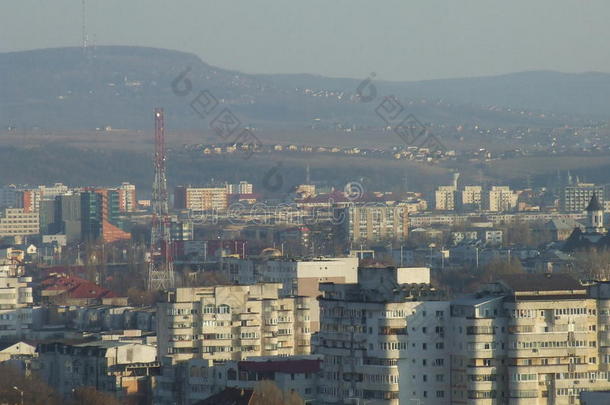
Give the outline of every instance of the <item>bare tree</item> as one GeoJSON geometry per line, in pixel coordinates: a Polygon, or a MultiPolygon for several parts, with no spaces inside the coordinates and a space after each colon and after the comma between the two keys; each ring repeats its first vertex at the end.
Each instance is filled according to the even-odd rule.
{"type": "Polygon", "coordinates": [[[45,383],[36,374],[24,375],[21,370],[13,366],[5,364],[0,364],[0,403],[5,404],[17,405],[22,403],[29,405],[58,405],[62,404],[62,400],[56,391],[45,383]]]}
{"type": "Polygon", "coordinates": [[[605,281],[610,279],[610,251],[605,249],[590,249],[588,250],[583,250],[576,252],[574,256],[575,260],[575,267],[577,274],[585,278],[605,281]]]}
{"type": "Polygon", "coordinates": [[[250,404],[253,405],[302,405],[305,403],[296,392],[284,392],[274,383],[268,380],[264,380],[259,383],[255,389],[250,404]]]}
{"type": "Polygon", "coordinates": [[[118,399],[111,395],[103,392],[98,391],[92,387],[79,387],[74,392],[73,399],[69,403],[69,405],[121,405],[121,403],[118,399]]]}

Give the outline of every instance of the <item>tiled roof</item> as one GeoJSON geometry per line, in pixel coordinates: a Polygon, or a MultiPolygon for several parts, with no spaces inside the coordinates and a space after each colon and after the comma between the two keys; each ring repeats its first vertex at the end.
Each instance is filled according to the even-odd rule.
{"type": "Polygon", "coordinates": [[[113,298],[118,296],[113,292],[87,280],[73,276],[51,276],[44,280],[41,283],[45,291],[65,291],[68,297],[76,299],[92,299],[113,298]]]}

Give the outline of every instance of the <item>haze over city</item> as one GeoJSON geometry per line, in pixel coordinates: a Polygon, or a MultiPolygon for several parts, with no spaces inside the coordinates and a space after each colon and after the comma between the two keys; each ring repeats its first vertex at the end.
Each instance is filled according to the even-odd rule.
{"type": "Polygon", "coordinates": [[[607,51],[609,3],[605,1],[344,1],[161,1],[24,0],[0,4],[0,405],[605,405],[610,404],[610,55],[607,51]]]}
{"type": "MultiPolygon", "coordinates": [[[[184,0],[177,3],[159,0],[140,0],[128,1],[109,0],[102,2],[87,1],[87,30],[90,43],[101,45],[135,45],[174,49],[194,53],[210,64],[249,73],[307,73],[338,77],[363,78],[375,71],[380,79],[400,81],[493,75],[532,70],[554,70],[566,72],[610,71],[610,55],[607,50],[609,3],[603,0],[582,1],[564,0],[513,1],[507,2],[476,0],[453,1],[433,0],[389,0],[378,3],[361,0],[311,1],[247,0],[217,1],[184,0]]],[[[67,46],[79,46],[81,42],[81,6],[78,0],[55,0],[52,4],[41,0],[4,2],[0,19],[0,52],[67,46]]]]}

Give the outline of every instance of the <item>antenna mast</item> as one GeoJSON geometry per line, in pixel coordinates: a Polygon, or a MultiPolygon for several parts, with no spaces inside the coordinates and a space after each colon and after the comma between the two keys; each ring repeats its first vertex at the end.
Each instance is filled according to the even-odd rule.
{"type": "Polygon", "coordinates": [[[152,208],[151,247],[150,253],[148,286],[150,290],[161,290],[173,288],[175,284],[172,252],[171,229],[171,223],[169,215],[169,209],[166,174],[166,153],[164,129],[164,114],[163,109],[158,108],[154,110],[155,130],[154,179],[151,204],[152,208]]]}
{"type": "Polygon", "coordinates": [[[82,46],[83,50],[87,48],[88,44],[88,38],[86,26],[87,21],[86,20],[86,0],[82,0],[82,46]]]}

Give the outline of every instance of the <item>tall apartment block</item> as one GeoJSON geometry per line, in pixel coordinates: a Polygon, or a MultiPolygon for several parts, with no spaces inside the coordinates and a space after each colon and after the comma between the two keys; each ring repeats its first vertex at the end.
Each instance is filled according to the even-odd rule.
{"type": "Polygon", "coordinates": [[[510,404],[556,405],[579,404],[578,397],[581,391],[610,389],[608,369],[610,346],[607,323],[610,306],[610,284],[604,283],[585,287],[567,275],[556,274],[504,276],[500,281],[489,285],[477,295],[452,302],[451,309],[451,380],[452,404],[510,404]]]}
{"type": "Polygon", "coordinates": [[[191,288],[178,288],[168,292],[163,301],[158,304],[157,317],[157,330],[159,358],[169,355],[178,361],[196,357],[218,360],[238,360],[253,356],[309,354],[310,348],[310,297],[296,297],[280,298],[279,293],[281,283],[262,283],[248,286],[222,286],[191,288]]]}
{"type": "Polygon", "coordinates": [[[319,329],[319,306],[316,298],[321,294],[320,283],[332,282],[337,284],[356,283],[358,278],[358,258],[327,258],[323,257],[304,259],[292,259],[280,257],[269,257],[261,259],[247,259],[226,258],[221,264],[221,269],[226,279],[235,284],[251,284],[259,282],[265,282],[282,283],[279,292],[280,297],[303,296],[311,298],[311,330],[316,333],[319,329]]]}
{"type": "Polygon", "coordinates": [[[517,206],[518,195],[507,186],[493,186],[484,193],[483,206],[484,209],[489,211],[496,212],[511,211],[517,206]]]}
{"type": "Polygon", "coordinates": [[[239,183],[235,184],[227,184],[227,186],[226,186],[228,194],[252,194],[253,192],[253,186],[252,184],[245,181],[240,181],[239,183]]]}
{"type": "MultiPolygon", "coordinates": [[[[318,399],[323,403],[336,404],[366,402],[391,405],[406,404],[413,399],[421,403],[448,404],[450,399],[448,389],[450,380],[445,331],[449,317],[449,302],[438,300],[438,293],[428,284],[412,283],[411,269],[389,268],[360,268],[358,284],[321,284],[323,295],[319,298],[321,325],[315,352],[324,355],[322,375],[318,391],[318,399]]],[[[420,281],[420,275],[416,274],[414,278],[420,281]]]]}
{"type": "Polygon", "coordinates": [[[408,235],[409,222],[408,207],[404,205],[398,204],[387,205],[383,204],[354,204],[344,208],[337,209],[337,217],[341,224],[343,237],[349,242],[362,243],[388,241],[402,241],[406,239],[408,235]]]}
{"type": "Polygon", "coordinates": [[[31,285],[32,281],[32,277],[25,277],[20,274],[18,267],[13,264],[7,263],[7,259],[3,259],[0,265],[0,339],[6,339],[23,338],[25,334],[31,326],[32,322],[32,314],[33,298],[31,285]]]}
{"type": "Polygon", "coordinates": [[[194,211],[210,211],[214,210],[219,211],[223,211],[227,209],[229,204],[229,194],[226,187],[214,187],[200,188],[180,186],[175,188],[174,197],[174,207],[177,209],[186,209],[194,211]]]}
{"type": "Polygon", "coordinates": [[[568,185],[563,188],[561,198],[561,207],[564,212],[583,212],[589,203],[593,195],[596,194],[599,201],[603,207],[605,199],[604,191],[604,187],[589,183],[576,183],[578,184],[568,185]]]}
{"type": "Polygon", "coordinates": [[[439,186],[435,192],[435,209],[442,211],[452,211],[456,209],[457,190],[455,186],[439,186]]]}
{"type": "Polygon", "coordinates": [[[136,186],[124,181],[117,189],[118,193],[118,205],[119,211],[123,213],[127,213],[136,211],[137,203],[136,186]]]}
{"type": "Polygon", "coordinates": [[[480,210],[482,207],[482,196],[483,194],[481,186],[464,186],[464,188],[461,192],[461,208],[471,210],[480,210]]]}

